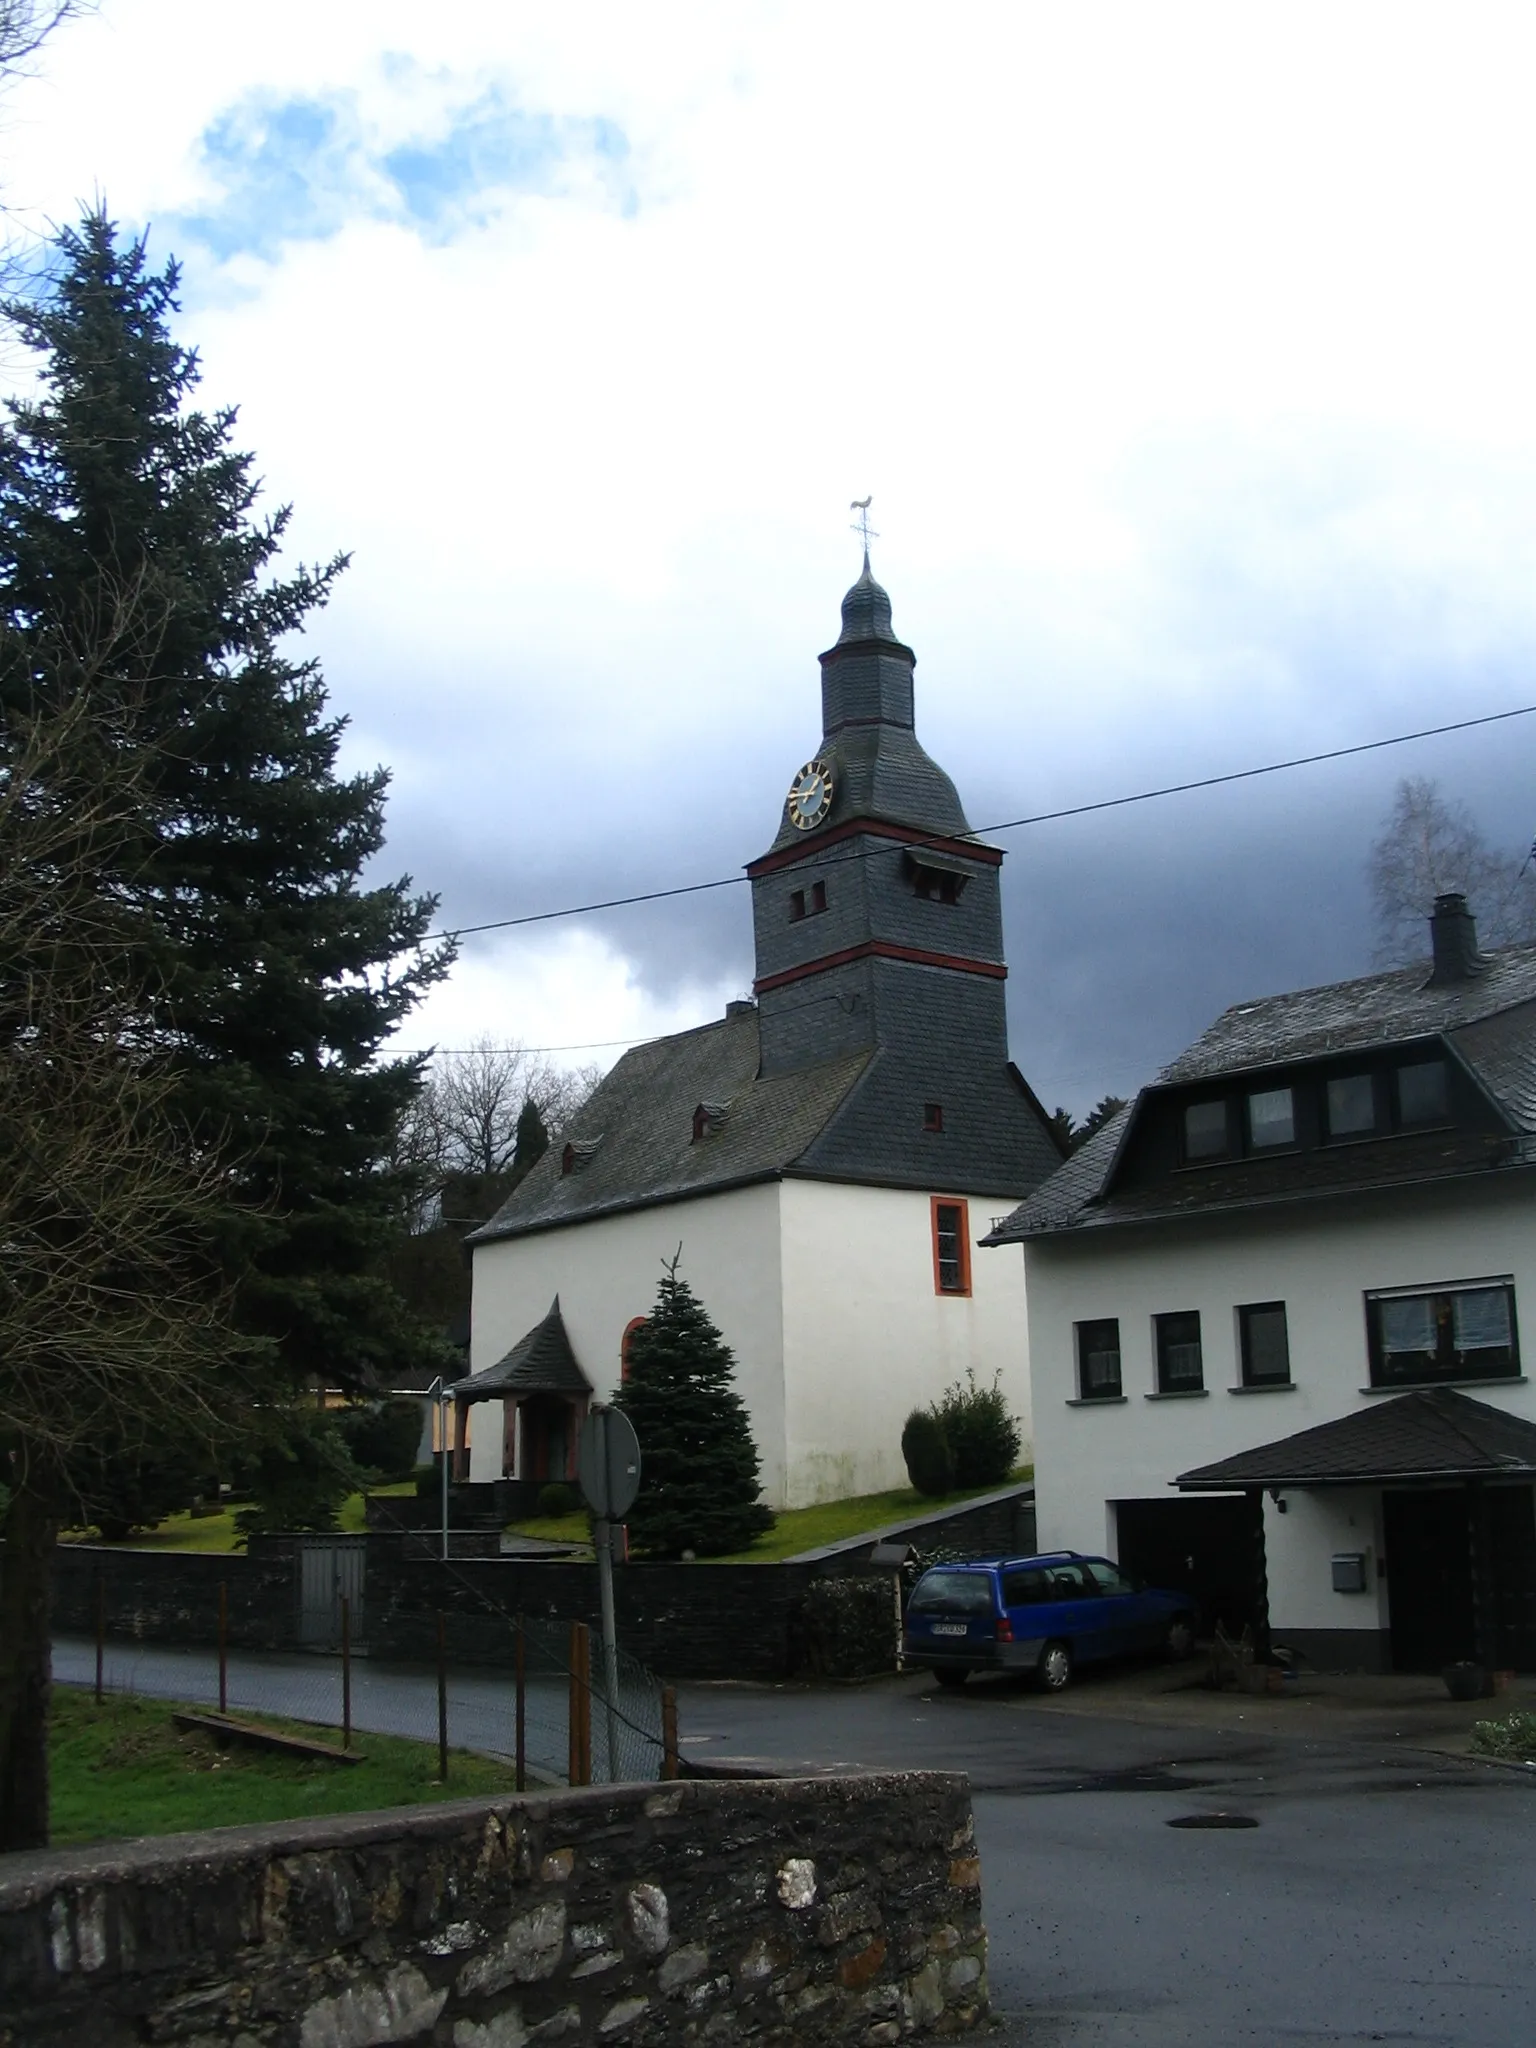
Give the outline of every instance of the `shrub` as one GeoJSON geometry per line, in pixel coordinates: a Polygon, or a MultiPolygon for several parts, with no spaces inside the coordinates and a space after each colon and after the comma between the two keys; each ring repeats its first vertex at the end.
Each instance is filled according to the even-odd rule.
{"type": "Polygon", "coordinates": [[[944,1426],[935,1412],[930,1410],[913,1410],[907,1419],[901,1435],[901,1450],[912,1486],[921,1495],[937,1498],[949,1494],[955,1483],[955,1456],[944,1426]]]}
{"type": "Polygon", "coordinates": [[[1018,1459],[1021,1443],[1020,1431],[995,1377],[991,1387],[977,1386],[974,1371],[969,1371],[965,1384],[957,1382],[946,1391],[935,1412],[954,1456],[954,1485],[962,1488],[1000,1485],[1007,1480],[1018,1459]]]}
{"type": "Polygon", "coordinates": [[[553,1519],[566,1517],[578,1511],[581,1505],[581,1499],[576,1489],[564,1482],[551,1482],[542,1487],[537,1497],[537,1513],[539,1517],[553,1519]]]}
{"type": "Polygon", "coordinates": [[[891,1574],[868,1574],[857,1577],[815,1579],[807,1589],[800,1617],[799,1667],[818,1676],[841,1678],[872,1676],[896,1670],[900,1631],[900,1610],[891,1574]]]}
{"type": "Polygon", "coordinates": [[[1522,1761],[1536,1760],[1536,1712],[1515,1712],[1504,1718],[1476,1723],[1471,1732],[1471,1746],[1480,1752],[1498,1757],[1522,1761]]]}

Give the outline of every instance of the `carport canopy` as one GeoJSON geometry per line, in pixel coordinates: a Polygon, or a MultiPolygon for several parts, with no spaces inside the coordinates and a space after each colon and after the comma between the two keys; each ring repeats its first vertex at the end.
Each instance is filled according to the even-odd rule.
{"type": "Polygon", "coordinates": [[[1172,1483],[1184,1492],[1228,1492],[1237,1490],[1536,1478],[1536,1425],[1449,1388],[1425,1388],[1383,1399],[1363,1410],[1181,1474],[1172,1483]]]}

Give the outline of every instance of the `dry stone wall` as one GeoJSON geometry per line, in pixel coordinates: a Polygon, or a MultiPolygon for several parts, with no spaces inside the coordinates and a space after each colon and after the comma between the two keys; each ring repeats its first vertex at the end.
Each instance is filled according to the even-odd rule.
{"type": "Polygon", "coordinates": [[[969,1792],[963,1776],[926,1772],[825,1780],[606,1787],[539,1798],[471,1802],[4,1859],[0,1874],[0,2041],[7,2048],[121,2048],[154,2041],[189,2048],[369,2048],[388,2043],[433,2043],[435,2048],[534,2048],[534,2044],[763,2044],[763,2048],[884,2043],[969,2032],[986,2016],[985,1940],[969,1792]]]}

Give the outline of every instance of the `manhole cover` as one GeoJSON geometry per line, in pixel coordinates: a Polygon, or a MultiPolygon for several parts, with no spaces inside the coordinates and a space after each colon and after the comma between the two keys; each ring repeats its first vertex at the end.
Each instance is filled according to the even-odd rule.
{"type": "Polygon", "coordinates": [[[1183,1829],[1245,1829],[1258,1827],[1259,1823],[1255,1817],[1237,1813],[1217,1811],[1185,1815],[1172,1818],[1166,1823],[1171,1827],[1183,1829]]]}

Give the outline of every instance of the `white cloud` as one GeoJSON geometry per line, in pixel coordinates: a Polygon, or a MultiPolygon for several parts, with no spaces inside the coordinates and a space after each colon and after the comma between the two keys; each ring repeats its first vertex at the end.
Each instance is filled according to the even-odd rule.
{"type": "MultiPolygon", "coordinates": [[[[12,95],[0,174],[12,203],[60,220],[98,188],[124,218],[185,227],[187,335],[202,348],[210,400],[240,402],[241,431],[308,558],[351,547],[355,561],[316,637],[356,758],[395,765],[391,850],[464,921],[733,869],[768,843],[785,779],[816,734],[815,652],[835,635],[837,598],[857,563],[842,507],[873,489],[880,570],[917,652],[920,729],[980,820],[1475,709],[1529,694],[1536,653],[1536,274],[1524,259],[1536,145],[1525,102],[1536,31],[1525,8],[1292,8],[841,5],[412,7],[389,0],[110,0],[50,45],[39,81],[12,95]],[[536,177],[465,145],[447,215],[413,217],[389,153],[447,147],[487,110],[561,144],[536,177]],[[219,125],[300,101],[347,109],[341,157],[289,152],[311,189],[295,198],[260,133],[210,153],[219,125]],[[593,135],[623,136],[623,189],[593,135]],[[200,216],[248,246],[217,259],[200,216]]],[[[638,1030],[693,943],[704,980],[722,926],[608,922],[593,954],[537,947],[491,977],[469,956],[432,1014],[554,1043],[638,1030]],[[586,1004],[626,1017],[614,1032],[565,1019],[586,1004]]],[[[1101,1008],[1127,935],[1108,898],[1082,968],[1101,1008]]],[[[1455,760],[1507,812],[1525,741],[1455,760]]],[[[1375,801],[1337,782],[1333,857],[1356,861],[1375,801]]],[[[1160,859],[1178,855],[1181,823],[1144,813],[1160,859]]],[[[1264,902],[1269,882],[1227,847],[1222,867],[1264,902]]],[[[1039,864],[1021,847],[1007,886],[1022,893],[1039,864]]],[[[1259,846],[1267,794],[1245,813],[1259,846]]]]}

